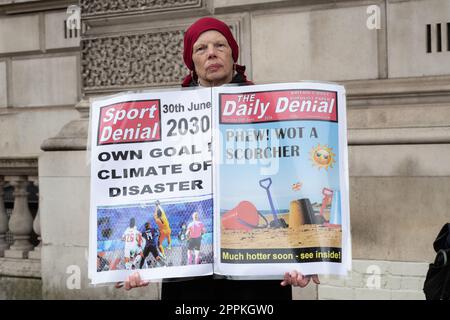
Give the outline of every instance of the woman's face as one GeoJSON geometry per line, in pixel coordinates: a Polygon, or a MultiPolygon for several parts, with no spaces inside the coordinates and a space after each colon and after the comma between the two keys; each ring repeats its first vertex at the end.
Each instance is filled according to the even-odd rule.
{"type": "Polygon", "coordinates": [[[225,37],[219,32],[212,29],[201,34],[193,46],[192,58],[195,66],[195,70],[199,79],[199,83],[203,86],[219,86],[231,82],[233,74],[233,64],[232,51],[225,37]]]}

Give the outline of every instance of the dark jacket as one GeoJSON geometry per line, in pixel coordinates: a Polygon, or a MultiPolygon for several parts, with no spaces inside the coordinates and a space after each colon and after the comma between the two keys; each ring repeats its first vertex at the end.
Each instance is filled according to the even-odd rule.
{"type": "MultiPolygon", "coordinates": [[[[248,85],[252,85],[255,84],[251,81],[247,80],[243,73],[242,73],[237,72],[233,77],[231,83],[230,81],[231,84],[248,85]]],[[[199,85],[198,82],[197,78],[196,77],[192,79],[189,85],[189,87],[195,87],[199,85]]],[[[243,72],[245,71],[245,68],[243,68],[243,72]]]]}

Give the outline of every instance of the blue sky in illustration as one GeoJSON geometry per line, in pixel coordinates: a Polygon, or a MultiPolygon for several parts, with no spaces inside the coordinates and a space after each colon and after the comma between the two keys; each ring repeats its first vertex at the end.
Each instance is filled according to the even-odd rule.
{"type": "MultiPolygon", "coordinates": [[[[338,143],[338,124],[325,121],[286,121],[270,123],[237,125],[221,125],[221,133],[225,138],[225,130],[236,129],[240,128],[245,130],[256,129],[294,128],[303,127],[303,137],[279,140],[278,145],[283,146],[299,145],[300,157],[273,158],[272,161],[279,161],[277,173],[269,175],[261,175],[261,164],[237,163],[231,164],[223,163],[220,168],[220,187],[221,209],[230,209],[234,207],[241,201],[246,200],[251,202],[260,210],[271,210],[266,191],[259,184],[260,180],[270,177],[272,181],[270,189],[276,210],[288,210],[290,201],[303,198],[309,198],[311,203],[323,201],[322,191],[324,187],[335,190],[339,190],[338,143]],[[320,168],[311,161],[311,150],[319,145],[330,147],[334,155],[335,162],[328,169],[320,168]],[[292,190],[292,185],[298,182],[303,182],[302,190],[298,191],[292,190]],[[310,137],[312,127],[316,128],[318,137],[310,137]]],[[[238,148],[253,147],[258,146],[254,141],[246,146],[241,142],[238,148]]],[[[233,148],[233,143],[224,142],[222,148],[233,148]]],[[[265,141],[261,146],[266,147],[271,145],[270,141],[265,141]]]]}

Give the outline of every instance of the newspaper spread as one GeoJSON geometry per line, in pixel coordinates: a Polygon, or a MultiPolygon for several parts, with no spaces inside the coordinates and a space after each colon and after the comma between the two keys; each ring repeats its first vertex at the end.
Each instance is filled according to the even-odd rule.
{"type": "Polygon", "coordinates": [[[89,277],[94,284],[122,281],[138,269],[143,279],[166,279],[218,274],[233,278],[282,278],[283,272],[295,269],[305,274],[346,274],[351,262],[349,215],[345,92],[342,86],[323,83],[301,82],[297,83],[245,86],[228,86],[190,90],[126,93],[91,100],[91,195],[89,261],[89,277]]]}

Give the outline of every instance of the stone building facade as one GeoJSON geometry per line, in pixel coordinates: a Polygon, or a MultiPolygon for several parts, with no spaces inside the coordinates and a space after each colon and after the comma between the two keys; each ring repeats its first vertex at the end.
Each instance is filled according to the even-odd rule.
{"type": "Polygon", "coordinates": [[[346,278],[322,278],[322,285],[294,290],[294,299],[423,299],[422,286],[427,267],[434,257],[432,243],[441,226],[450,220],[450,103],[450,0],[258,0],[136,0],[126,1],[82,0],[78,2],[62,0],[0,0],[0,194],[4,199],[0,204],[0,298],[123,299],[131,298],[158,299],[161,291],[158,284],[126,293],[108,286],[90,287],[87,277],[88,219],[89,213],[89,151],[87,147],[89,120],[89,97],[142,88],[177,87],[187,71],[182,62],[182,43],[184,29],[201,16],[214,15],[228,23],[241,47],[240,63],[246,65],[249,77],[257,83],[287,82],[305,80],[333,81],[345,86],[347,91],[351,221],[353,254],[353,272],[346,278]],[[66,20],[76,18],[79,11],[82,24],[69,29],[66,20]]]}

